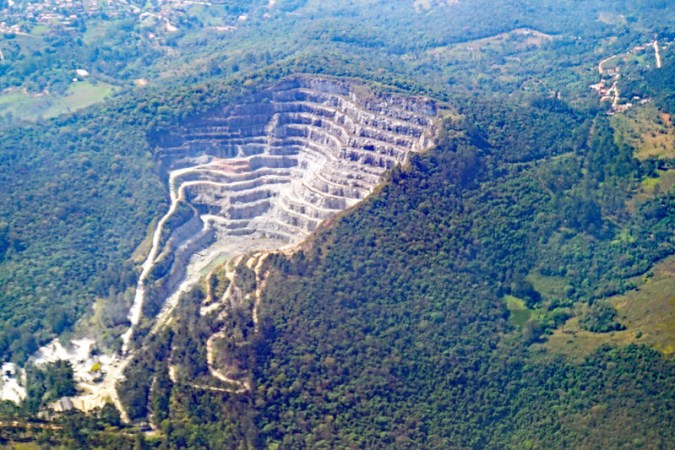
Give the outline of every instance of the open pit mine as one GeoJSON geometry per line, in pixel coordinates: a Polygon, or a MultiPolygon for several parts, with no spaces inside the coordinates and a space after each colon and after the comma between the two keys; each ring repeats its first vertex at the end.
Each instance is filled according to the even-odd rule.
{"type": "Polygon", "coordinates": [[[151,249],[139,278],[135,300],[129,316],[132,326],[124,337],[124,350],[128,349],[136,326],[143,317],[156,317],[161,324],[181,295],[218,263],[226,262],[244,253],[275,250],[298,244],[324,220],[357,203],[372,192],[386,170],[405,161],[409,152],[422,150],[431,143],[437,106],[428,99],[373,94],[364,86],[341,81],[302,77],[289,80],[255,95],[246,102],[228,106],[182,125],[159,139],[157,153],[162,168],[166,173],[171,202],[169,210],[157,224],[151,249]]]}
{"type": "MultiPolygon", "coordinates": [[[[77,379],[86,394],[72,402],[76,407],[87,410],[112,400],[125,415],[115,390],[127,364],[137,350],[143,335],[155,332],[167,323],[181,295],[213,271],[229,263],[246,264],[253,270],[260,267],[266,255],[275,251],[291,251],[325,220],[354,205],[371,193],[387,170],[406,161],[410,152],[422,151],[432,144],[437,116],[437,105],[429,99],[374,92],[364,85],[342,80],[300,76],[289,79],[233,104],[227,105],[175,127],[156,140],[156,154],[168,188],[170,208],[159,220],[153,234],[151,247],[140,273],[134,301],[129,313],[130,327],[122,337],[122,353],[103,364],[103,378],[97,383],[77,379]]],[[[211,375],[235,387],[230,392],[245,390],[251,385],[234,367],[217,363],[222,357],[214,354],[214,343],[227,332],[212,335],[207,347],[211,375]]],[[[242,298],[233,279],[229,288],[217,299],[211,295],[202,309],[204,315],[242,298]]],[[[80,359],[72,361],[77,373],[88,371],[78,369],[78,364],[91,364],[80,359]]],[[[253,299],[251,315],[255,323],[258,302],[253,299]]]]}

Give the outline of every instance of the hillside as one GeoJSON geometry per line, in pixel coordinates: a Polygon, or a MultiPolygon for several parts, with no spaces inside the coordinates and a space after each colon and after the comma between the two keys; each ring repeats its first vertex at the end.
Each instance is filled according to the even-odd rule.
{"type": "Polygon", "coordinates": [[[64,4],[50,23],[39,3],[0,4],[11,20],[0,42],[0,127],[0,306],[0,358],[5,365],[0,393],[9,401],[0,403],[0,443],[25,441],[82,448],[668,448],[674,444],[672,257],[675,252],[675,167],[672,120],[675,50],[674,9],[663,1],[489,2],[280,1],[268,2],[108,4],[105,11],[64,4]]]}
{"type": "Polygon", "coordinates": [[[244,294],[261,295],[254,305],[226,296],[230,309],[221,317],[196,313],[209,294],[203,287],[186,297],[172,334],[153,343],[133,361],[123,390],[133,416],[152,415],[157,395],[183,400],[170,406],[157,425],[184,423],[179,427],[162,428],[170,440],[189,446],[218,446],[213,429],[229,430],[233,437],[264,447],[449,448],[520,448],[525,441],[533,448],[628,446],[641,441],[659,449],[671,442],[672,358],[644,346],[593,348],[583,360],[567,359],[539,345],[575,314],[611,327],[615,319],[594,316],[581,307],[604,304],[605,296],[631,291],[656,261],[673,252],[672,193],[650,198],[634,213],[608,200],[620,196],[627,202],[631,195],[618,181],[644,170],[630,158],[621,160],[606,119],[597,117],[593,127],[583,127],[584,119],[571,111],[555,112],[539,108],[509,108],[486,102],[461,108],[462,119],[445,122],[447,137],[427,154],[413,157],[409,167],[394,171],[385,185],[359,207],[329,224],[295,255],[277,254],[240,263],[231,281],[244,294]],[[229,372],[252,386],[248,395],[208,379],[214,363],[201,349],[218,333],[220,359],[229,372]],[[217,405],[225,415],[241,407],[242,398],[250,399],[245,423],[222,422],[221,416],[186,413],[217,405]],[[521,298],[531,318],[516,325],[510,322],[506,296],[521,298]],[[521,136],[517,141],[479,139],[500,115],[505,136],[521,136]],[[616,188],[611,194],[597,195],[597,175],[616,188]],[[176,374],[159,388],[163,371],[176,374]],[[565,289],[544,289],[554,281],[565,289]],[[548,122],[567,124],[552,131],[548,122]],[[157,374],[154,381],[143,377],[148,371],[157,374]],[[594,129],[588,141],[577,137],[594,129]],[[236,394],[223,399],[220,389],[236,394]],[[186,389],[192,396],[184,403],[186,389]]]}

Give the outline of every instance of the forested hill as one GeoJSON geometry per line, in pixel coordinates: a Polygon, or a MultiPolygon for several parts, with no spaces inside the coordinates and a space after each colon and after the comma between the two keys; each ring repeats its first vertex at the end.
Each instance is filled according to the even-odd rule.
{"type": "MultiPolygon", "coordinates": [[[[0,360],[26,369],[24,377],[3,373],[3,378],[26,386],[26,400],[0,403],[0,447],[22,442],[59,448],[432,448],[645,448],[675,448],[675,368],[672,331],[675,254],[674,8],[665,0],[622,1],[357,1],[279,0],[275,2],[223,2],[217,5],[145,5],[154,16],[132,11],[86,15],[72,27],[53,26],[22,17],[23,32],[2,29],[0,68],[0,360]],[[160,323],[143,316],[124,355],[122,336],[131,324],[130,311],[156,228],[161,241],[198,214],[213,214],[209,191],[195,191],[185,197],[205,201],[196,206],[183,203],[168,234],[157,227],[173,200],[163,145],[184,131],[198,146],[215,136],[236,152],[239,137],[278,125],[280,115],[263,116],[271,109],[273,88],[299,76],[332,86],[321,92],[301,88],[277,95],[299,110],[299,124],[320,128],[327,118],[307,115],[310,101],[324,105],[365,95],[349,109],[366,116],[388,102],[414,110],[417,101],[433,106],[433,145],[396,163],[366,199],[324,222],[295,250],[245,255],[226,262],[217,259],[160,323]],[[92,363],[78,386],[71,363],[31,364],[38,348],[57,338],[64,344],[81,337],[93,338],[92,363]],[[99,364],[103,357],[118,358],[119,378],[109,385],[119,398],[89,412],[53,412],[53,401],[94,390],[108,382],[99,364]],[[86,80],[70,81],[85,56],[90,72],[86,80]],[[108,94],[81,103],[83,91],[107,88],[108,94]],[[252,128],[215,128],[244,121],[252,128]]],[[[186,139],[176,144],[176,169],[188,161],[186,139]]],[[[220,167],[236,173],[240,166],[228,167],[224,149],[220,167]]],[[[166,298],[156,297],[151,307],[160,311],[166,298]]],[[[268,134],[265,142],[296,136],[268,134]]],[[[207,184],[231,174],[206,175],[207,184]]],[[[1,11],[18,10],[0,2],[1,11]]]]}
{"type": "MultiPolygon", "coordinates": [[[[165,61],[153,46],[152,59],[120,44],[120,58],[135,69],[120,70],[119,97],[89,111],[33,125],[6,118],[1,141],[0,179],[6,188],[0,195],[0,280],[4,293],[0,316],[5,325],[0,332],[0,348],[3,359],[25,360],[38,346],[71,327],[99,298],[105,330],[114,329],[124,323],[135,275],[133,266],[145,249],[138,247],[166,203],[147,136],[242,94],[266,87],[283,76],[304,72],[362,78],[410,93],[422,93],[454,103],[464,98],[495,98],[518,103],[549,102],[552,94],[561,98],[553,107],[575,106],[587,110],[604,110],[587,86],[598,81],[597,61],[614,54],[621,54],[659,34],[666,40],[673,34],[666,19],[672,13],[663,2],[539,2],[535,5],[503,0],[498,8],[481,1],[444,5],[444,1],[428,3],[433,8],[393,7],[389,2],[371,1],[366,9],[358,2],[278,2],[276,10],[256,9],[252,4],[226,5],[227,13],[217,19],[226,22],[249,12],[249,20],[241,22],[231,39],[218,38],[203,17],[190,23],[186,31],[174,35],[165,61]],[[145,61],[149,86],[130,89],[126,83],[137,74],[139,61],[145,61]],[[202,61],[209,70],[195,69],[192,59],[202,61]],[[269,49],[263,55],[251,48],[269,49]],[[166,71],[166,63],[176,71],[166,71]]],[[[91,68],[91,84],[113,82],[109,66],[95,69],[76,58],[84,54],[107,55],[112,37],[79,40],[76,29],[33,38],[9,32],[1,48],[6,58],[0,60],[0,85],[9,89],[0,100],[0,105],[12,105],[20,88],[40,98],[62,91],[67,71],[79,65],[91,68]],[[35,92],[37,78],[45,92],[35,92]]],[[[654,98],[660,108],[672,108],[672,48],[662,49],[664,68],[651,71],[649,53],[635,55],[619,85],[625,103],[635,96],[654,98]]],[[[126,32],[138,38],[145,28],[121,17],[109,20],[116,40],[126,32]]],[[[97,35],[106,19],[90,18],[84,36],[97,35]]],[[[495,140],[501,131],[495,126],[485,132],[495,140]]],[[[106,342],[114,347],[115,331],[106,342]]],[[[131,47],[145,48],[133,39],[131,47]]]]}
{"type": "MultiPolygon", "coordinates": [[[[626,327],[605,298],[633,290],[655,275],[650,269],[674,252],[675,198],[672,191],[655,193],[634,209],[627,208],[654,163],[632,159],[632,149],[615,144],[615,135],[605,115],[591,116],[552,101],[530,106],[513,106],[486,101],[463,103],[456,118],[446,120],[436,147],[395,171],[375,195],[320,230],[302,250],[292,256],[274,255],[268,260],[257,333],[244,307],[234,309],[223,325],[196,313],[207,291],[200,287],[186,297],[173,332],[150,340],[146,351],[138,356],[124,386],[125,398],[137,418],[163,411],[157,424],[177,446],[214,448],[242,444],[266,448],[668,448],[675,440],[672,429],[675,366],[671,357],[641,343],[653,342],[637,328],[627,330],[630,345],[601,345],[605,337],[626,327]],[[250,371],[255,386],[249,396],[226,396],[167,378],[170,364],[179,364],[191,379],[201,380],[209,372],[203,346],[211,332],[221,326],[227,329],[229,355],[250,371]],[[546,341],[579,317],[590,332],[578,329],[566,335],[572,346],[590,346],[580,358],[571,358],[546,341]],[[147,380],[146,373],[157,373],[155,381],[147,380]],[[523,303],[515,309],[507,298],[523,303]]],[[[244,292],[255,289],[256,278],[243,266],[241,274],[249,272],[244,292]]]]}
{"type": "MultiPolygon", "coordinates": [[[[631,448],[642,444],[650,448],[665,448],[672,444],[673,361],[645,347],[601,348],[576,365],[531,347],[548,331],[567,321],[576,302],[589,302],[613,289],[625,289],[627,278],[641,273],[673,250],[673,194],[646,202],[640,211],[624,217],[619,227],[636,238],[618,244],[609,203],[595,197],[597,186],[579,170],[595,153],[612,154],[611,143],[596,144],[605,119],[597,119],[589,147],[574,134],[588,130],[574,116],[533,109],[517,111],[483,103],[471,118],[472,129],[464,138],[448,140],[395,174],[379,194],[317,236],[310,250],[275,263],[264,299],[263,323],[268,341],[259,352],[256,398],[263,440],[283,447],[448,448],[631,448]],[[519,296],[541,312],[539,317],[517,326],[509,323],[504,295],[519,296]],[[535,273],[557,274],[568,283],[567,296],[540,295],[527,280],[535,273]],[[499,116],[503,135],[487,143],[480,138],[499,116]],[[548,132],[550,123],[564,124],[548,132]],[[560,200],[562,191],[572,204],[560,200]]],[[[617,172],[612,181],[634,177],[639,167],[613,167],[620,159],[618,154],[588,168],[587,174],[617,172]]],[[[627,195],[623,187],[615,195],[627,195]]]]}

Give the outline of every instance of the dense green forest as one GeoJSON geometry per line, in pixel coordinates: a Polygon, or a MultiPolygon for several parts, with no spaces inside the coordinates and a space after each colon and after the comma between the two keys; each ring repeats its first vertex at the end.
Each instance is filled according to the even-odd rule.
{"type": "MultiPolygon", "coordinates": [[[[640,441],[653,448],[665,448],[672,439],[672,391],[664,380],[674,374],[672,362],[647,349],[638,347],[621,350],[602,349],[578,366],[528,351],[528,346],[565,318],[565,310],[577,299],[592,301],[598,290],[623,288],[622,281],[634,272],[642,273],[652,262],[673,251],[673,213],[650,217],[651,203],[622,224],[635,232],[666,234],[619,245],[613,242],[614,231],[605,231],[604,216],[579,212],[579,231],[566,231],[561,243],[556,234],[568,226],[569,212],[545,187],[552,168],[562,160],[533,159],[532,150],[547,149],[552,155],[565,149],[565,136],[546,137],[543,131],[551,117],[532,132],[537,139],[513,147],[507,143],[475,146],[475,136],[467,135],[469,142],[447,143],[412,162],[410,169],[396,172],[381,194],[316,238],[311,251],[278,262],[278,270],[268,284],[263,321],[271,341],[259,358],[259,424],[266,442],[278,442],[283,447],[330,447],[473,448],[631,447],[640,441]],[[557,261],[570,286],[567,298],[542,298],[524,278],[532,270],[549,270],[550,261],[557,261]],[[508,313],[501,299],[505,293],[521,296],[547,312],[516,331],[507,322],[508,313]],[[576,239],[594,246],[592,252],[578,254],[578,246],[565,244],[576,239]],[[580,417],[597,414],[592,425],[575,425],[580,417]],[[612,400],[610,385],[622,385],[623,395],[612,400]],[[623,255],[636,256],[620,268],[615,262],[623,255]],[[636,417],[649,417],[650,422],[636,425],[636,417]],[[652,398],[646,392],[661,392],[652,398]]],[[[591,152],[612,150],[570,145],[563,157],[570,158],[570,174],[591,152]]],[[[555,177],[573,192],[589,181],[555,177]]],[[[614,170],[612,161],[589,167],[588,174],[614,170]]],[[[653,200],[672,211],[674,196],[653,200]]],[[[501,127],[507,133],[518,126],[517,115],[501,127]]],[[[492,121],[472,121],[478,132],[492,121]]],[[[573,128],[560,127],[573,143],[573,128]]]]}
{"type": "MultiPolygon", "coordinates": [[[[672,6],[666,1],[515,1],[429,2],[430,10],[379,0],[356,2],[278,1],[274,10],[253,2],[232,2],[171,12],[170,19],[180,31],[161,33],[129,16],[87,16],[67,30],[49,31],[29,23],[30,36],[4,32],[0,44],[0,112],[0,360],[22,364],[50,339],[88,330],[99,336],[100,351],[118,352],[149,235],[167,207],[166,178],[154,153],[157,138],[170,129],[299,72],[363,80],[376,90],[428,96],[450,104],[454,113],[443,119],[432,148],[391,171],[373,195],[320,228],[295,255],[275,254],[267,259],[257,331],[247,311],[235,311],[226,318],[200,315],[200,306],[210,290],[226,291],[228,280],[212,279],[183,296],[166,330],[137,339],[142,344],[118,389],[132,424],[124,424],[112,404],[89,413],[44,414],[48,403],[77,392],[67,363],[27,368],[28,399],[20,405],[0,403],[0,444],[29,441],[63,448],[670,448],[674,447],[675,367],[672,356],[643,344],[637,334],[624,346],[598,345],[578,361],[557,353],[545,342],[574,318],[583,332],[607,335],[626,330],[625,317],[608,301],[614,296],[638,290],[652,278],[654,267],[675,253],[675,188],[667,181],[675,168],[672,151],[642,159],[588,86],[599,81],[598,61],[660,38],[663,68],[655,70],[645,58],[624,64],[618,84],[623,101],[645,97],[658,112],[673,114],[675,49],[672,6]],[[75,68],[87,68],[92,81],[118,88],[113,97],[80,112],[28,123],[4,110],[14,92],[66,96],[75,68]],[[205,348],[210,335],[228,329],[225,347],[251,379],[252,390],[240,393],[209,375],[205,348]],[[506,298],[522,303],[523,320],[516,320],[506,298]],[[24,425],[4,426],[17,417],[24,425]],[[142,77],[149,85],[132,87],[142,77]]],[[[238,288],[251,293],[258,287],[250,268],[236,267],[238,288]]]]}

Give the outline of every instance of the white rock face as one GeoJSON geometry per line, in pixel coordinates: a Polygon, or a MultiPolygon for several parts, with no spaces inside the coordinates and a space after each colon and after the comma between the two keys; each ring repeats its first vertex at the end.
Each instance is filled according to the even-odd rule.
{"type": "Polygon", "coordinates": [[[61,360],[69,361],[72,365],[74,378],[77,383],[93,383],[100,377],[101,369],[106,369],[112,363],[112,358],[106,355],[100,355],[95,351],[96,343],[93,339],[87,338],[71,340],[67,349],[56,339],[42,347],[38,351],[31,359],[31,362],[38,366],[61,360]],[[98,366],[99,370],[93,370],[98,366]]]}
{"type": "Polygon", "coordinates": [[[10,363],[4,363],[0,369],[0,401],[10,401],[19,404],[26,396],[26,389],[21,384],[19,378],[19,372],[14,364],[10,363]]]}
{"type": "Polygon", "coordinates": [[[245,103],[231,105],[187,123],[161,138],[157,150],[162,166],[167,172],[171,198],[171,210],[159,221],[150,253],[143,267],[130,317],[133,326],[124,337],[124,350],[128,350],[135,327],[143,316],[159,314],[158,322],[162,323],[180,295],[210,270],[215,261],[222,262],[247,252],[280,248],[299,243],[324,220],[357,203],[372,192],[386,170],[406,161],[409,152],[422,150],[431,144],[436,116],[436,104],[427,99],[374,94],[362,85],[320,78],[297,77],[254,95],[245,103]]]}

